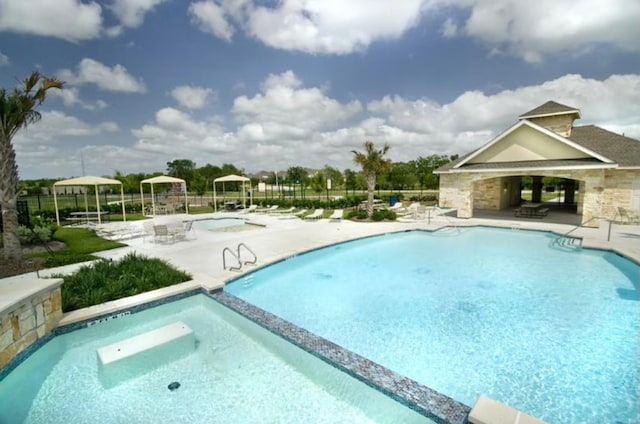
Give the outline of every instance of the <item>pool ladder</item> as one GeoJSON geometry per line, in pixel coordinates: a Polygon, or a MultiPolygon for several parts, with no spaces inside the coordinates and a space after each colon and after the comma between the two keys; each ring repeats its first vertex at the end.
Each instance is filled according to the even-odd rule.
{"type": "Polygon", "coordinates": [[[223,269],[227,269],[235,271],[238,271],[242,269],[243,265],[251,264],[255,264],[257,261],[257,256],[247,245],[243,243],[239,243],[236,249],[236,252],[232,251],[229,247],[225,247],[222,252],[223,262],[223,269]],[[231,266],[227,267],[226,261],[227,253],[231,255],[235,260],[238,266],[231,266]],[[241,251],[247,251],[253,258],[249,260],[242,260],[241,251]]]}

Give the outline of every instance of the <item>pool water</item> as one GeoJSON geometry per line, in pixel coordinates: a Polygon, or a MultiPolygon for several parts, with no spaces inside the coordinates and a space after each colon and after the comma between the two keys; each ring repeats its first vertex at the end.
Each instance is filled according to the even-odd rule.
{"type": "Polygon", "coordinates": [[[134,423],[163,422],[175,424],[188,423],[273,423],[277,422],[332,423],[336,422],[365,423],[386,422],[431,423],[427,419],[287,342],[202,294],[55,337],[20,365],[0,383],[0,423],[17,424],[68,423],[134,423]],[[181,320],[194,330],[198,343],[194,352],[179,359],[169,360],[158,368],[140,369],[140,374],[106,389],[99,371],[96,349],[101,347],[181,320]],[[174,391],[167,389],[171,382],[180,382],[180,387],[174,391]]]}
{"type": "Polygon", "coordinates": [[[236,218],[210,218],[208,219],[195,220],[193,223],[193,228],[203,230],[219,230],[247,225],[246,219],[236,218]]]}
{"type": "Polygon", "coordinates": [[[588,249],[578,250],[553,247],[554,234],[528,231],[476,228],[442,234],[416,231],[357,240],[310,252],[257,271],[226,286],[225,291],[470,406],[481,393],[547,421],[567,423],[597,422],[638,423],[639,337],[638,265],[613,253],[588,249]]]}

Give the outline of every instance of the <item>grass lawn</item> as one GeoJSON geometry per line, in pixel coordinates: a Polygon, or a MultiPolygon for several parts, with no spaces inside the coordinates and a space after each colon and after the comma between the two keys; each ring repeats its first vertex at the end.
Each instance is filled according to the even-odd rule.
{"type": "Polygon", "coordinates": [[[53,267],[98,259],[98,257],[91,255],[91,253],[125,246],[125,244],[104,239],[96,235],[93,231],[83,228],[78,228],[60,227],[55,232],[53,236],[54,240],[65,243],[66,247],[56,251],[52,254],[47,252],[43,253],[35,253],[27,256],[33,258],[45,258],[45,267],[53,267]]]}

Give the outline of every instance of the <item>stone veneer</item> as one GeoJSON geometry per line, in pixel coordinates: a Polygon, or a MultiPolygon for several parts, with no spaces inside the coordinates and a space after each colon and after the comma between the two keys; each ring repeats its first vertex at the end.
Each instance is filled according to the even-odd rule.
{"type": "Polygon", "coordinates": [[[61,289],[62,279],[51,279],[49,284],[41,290],[4,308],[0,314],[0,369],[6,366],[17,356],[39,340],[44,338],[54,330],[62,316],[61,295],[61,289]]]}
{"type": "MultiPolygon", "coordinates": [[[[614,219],[616,205],[633,209],[631,203],[633,197],[638,195],[633,188],[633,182],[640,177],[640,170],[612,170],[592,169],[590,170],[551,170],[534,173],[537,175],[564,178],[579,181],[579,192],[576,200],[578,204],[578,213],[582,213],[582,224],[592,227],[598,227],[598,218],[614,219]]],[[[504,182],[506,177],[532,175],[531,171],[512,171],[508,172],[464,172],[440,175],[440,191],[439,206],[457,209],[457,217],[462,218],[471,218],[473,214],[473,208],[499,209],[502,194],[500,188],[500,181],[504,182]]]]}
{"type": "Polygon", "coordinates": [[[541,117],[527,118],[527,120],[550,130],[564,137],[570,137],[572,128],[576,115],[577,114],[565,114],[546,116],[541,117]]]}

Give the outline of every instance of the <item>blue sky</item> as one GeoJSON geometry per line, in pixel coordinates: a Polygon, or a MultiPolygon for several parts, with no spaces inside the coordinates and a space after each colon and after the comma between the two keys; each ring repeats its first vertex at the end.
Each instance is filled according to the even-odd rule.
{"type": "Polygon", "coordinates": [[[167,161],[190,158],[198,165],[232,163],[249,173],[265,170],[286,170],[289,166],[355,168],[350,151],[361,148],[365,140],[392,145],[389,155],[396,162],[434,154],[463,154],[482,145],[514,123],[521,114],[551,99],[581,109],[582,118],[576,125],[593,124],[640,139],[640,3],[636,0],[542,0],[538,1],[480,0],[119,0],[97,1],[63,0],[0,0],[0,87],[12,88],[34,69],[66,81],[65,89],[51,95],[41,107],[42,120],[14,138],[21,179],[86,175],[165,171],[167,161]]]}

